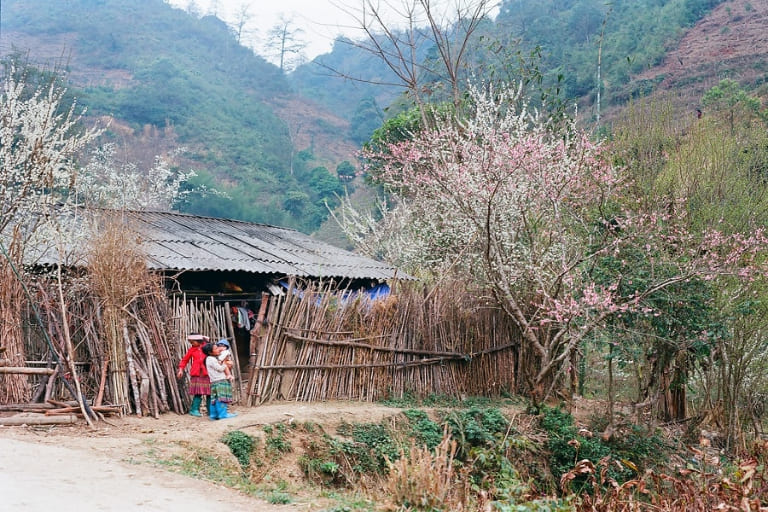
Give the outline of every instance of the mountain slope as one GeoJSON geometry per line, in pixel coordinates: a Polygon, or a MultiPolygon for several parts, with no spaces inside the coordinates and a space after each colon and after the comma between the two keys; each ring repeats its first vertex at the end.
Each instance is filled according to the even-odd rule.
{"type": "MultiPolygon", "coordinates": [[[[274,224],[314,233],[328,217],[326,203],[333,205],[345,186],[335,173],[337,164],[354,158],[354,151],[386,117],[385,109],[399,91],[327,76],[329,67],[376,82],[391,81],[383,64],[339,40],[332,53],[286,77],[277,68],[238,43],[228,25],[212,15],[199,19],[158,0],[7,0],[3,1],[0,49],[4,55],[17,51],[34,64],[65,70],[80,104],[86,105],[94,118],[112,119],[107,137],[120,146],[122,158],[149,167],[155,155],[169,154],[180,145],[188,150],[179,166],[199,172],[195,184],[225,192],[226,196],[196,196],[178,206],[181,211],[274,224]]],[[[692,109],[705,91],[726,76],[757,86],[765,80],[768,0],[614,0],[609,8],[602,0],[503,0],[496,21],[487,20],[470,59],[471,70],[519,78],[517,54],[541,47],[540,72],[551,85],[562,74],[562,89],[570,101],[579,97],[580,111],[589,117],[596,87],[596,59],[601,30],[605,28],[602,60],[604,103],[616,110],[630,98],[666,90],[692,109]]],[[[421,47],[424,57],[435,50],[421,47]]]]}
{"type": "Polygon", "coordinates": [[[766,82],[766,73],[768,69],[768,0],[731,0],[718,6],[685,34],[678,45],[667,53],[662,64],[633,77],[632,87],[638,91],[653,84],[655,90],[661,92],[674,92],[678,103],[693,109],[699,106],[699,99],[708,90],[724,78],[735,80],[746,86],[756,87],[766,82]]]}
{"type": "Polygon", "coordinates": [[[5,0],[2,4],[2,53],[20,52],[24,59],[42,67],[64,69],[80,104],[88,107],[89,116],[113,118],[108,135],[135,161],[146,163],[180,145],[189,149],[181,165],[198,171],[197,184],[217,189],[228,196],[194,196],[179,208],[186,212],[236,218],[314,231],[328,215],[324,202],[343,189],[334,172],[336,164],[349,159],[354,147],[344,140],[347,122],[295,95],[279,69],[238,44],[227,24],[212,16],[198,19],[159,0],[5,0]],[[312,139],[294,137],[295,120],[300,117],[303,131],[322,143],[311,146],[312,139]],[[322,187],[307,178],[309,174],[322,178],[322,187]],[[299,150],[305,157],[291,165],[299,150]],[[333,137],[319,137],[325,133],[333,133],[333,137]]]}

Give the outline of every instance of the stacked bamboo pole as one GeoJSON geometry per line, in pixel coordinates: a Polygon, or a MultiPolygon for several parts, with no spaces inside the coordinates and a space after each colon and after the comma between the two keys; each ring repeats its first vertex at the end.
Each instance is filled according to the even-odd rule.
{"type": "MultiPolygon", "coordinates": [[[[233,372],[235,379],[233,386],[233,398],[236,403],[242,400],[242,394],[243,382],[238,353],[237,339],[232,320],[229,302],[217,305],[214,301],[212,296],[209,300],[201,300],[197,298],[188,301],[184,295],[176,295],[170,300],[173,319],[177,322],[173,329],[179,339],[176,352],[173,356],[174,361],[178,362],[183,356],[189,346],[186,340],[188,335],[192,333],[198,333],[209,337],[213,342],[224,338],[229,341],[234,361],[233,372]]],[[[188,383],[184,380],[180,385],[185,396],[188,383]]]]}
{"type": "MultiPolygon", "coordinates": [[[[343,301],[330,285],[305,288],[298,294],[296,284],[283,298],[263,296],[257,326],[251,334],[247,396],[248,405],[282,398],[302,401],[344,399],[371,401],[406,394],[494,394],[517,390],[516,368],[521,364],[517,330],[504,315],[452,287],[428,291],[415,286],[401,286],[390,298],[373,303],[360,297],[343,301]]],[[[187,382],[175,380],[176,365],[186,350],[186,335],[197,331],[214,339],[227,337],[236,351],[235,337],[228,305],[217,305],[211,300],[189,300],[175,295],[169,303],[160,284],[154,283],[124,308],[119,331],[126,362],[122,372],[112,358],[118,357],[103,335],[112,323],[100,300],[86,288],[71,287],[66,318],[76,350],[74,354],[77,364],[87,363],[81,378],[85,395],[98,398],[93,404],[122,408],[122,412],[156,416],[165,411],[184,412],[187,382]]],[[[37,298],[56,354],[65,355],[61,312],[42,279],[37,298]]],[[[58,398],[60,377],[66,377],[68,366],[58,367],[52,353],[46,349],[35,354],[42,373],[51,375],[36,395],[43,399],[58,398]]]]}
{"type": "Polygon", "coordinates": [[[105,407],[117,408],[124,414],[134,412],[139,415],[157,416],[166,411],[182,412],[183,406],[179,389],[175,377],[176,365],[175,348],[169,341],[168,317],[170,308],[160,279],[146,281],[144,291],[120,311],[120,346],[116,347],[104,333],[113,328],[114,317],[106,314],[99,298],[84,284],[75,280],[68,284],[65,298],[66,314],[62,314],[61,308],[53,296],[54,283],[40,277],[36,284],[36,301],[42,317],[42,325],[36,325],[37,329],[46,329],[54,351],[40,349],[41,340],[37,340],[37,364],[46,365],[41,370],[53,374],[35,396],[47,400],[58,398],[61,392],[59,377],[70,378],[70,367],[84,368],[77,374],[85,397],[94,398],[94,408],[105,407]],[[62,324],[65,320],[68,324],[74,350],[66,350],[62,324]],[[114,362],[115,357],[123,357],[125,362],[122,367],[114,362]],[[68,362],[61,369],[54,361],[68,362]]]}
{"type": "MultiPolygon", "coordinates": [[[[21,267],[22,257],[21,253],[22,245],[16,231],[7,252],[4,248],[0,258],[0,342],[5,350],[3,357],[9,359],[9,365],[22,366],[26,358],[25,347],[19,319],[26,303],[23,287],[16,274],[15,270],[21,267]]],[[[0,377],[0,404],[27,401],[31,397],[32,391],[28,378],[24,374],[14,373],[2,373],[0,377]]]]}

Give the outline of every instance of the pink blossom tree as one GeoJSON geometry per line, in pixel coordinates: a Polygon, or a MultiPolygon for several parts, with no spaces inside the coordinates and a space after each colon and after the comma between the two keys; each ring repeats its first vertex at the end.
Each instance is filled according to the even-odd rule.
{"type": "Polygon", "coordinates": [[[656,315],[646,299],[659,291],[694,279],[711,280],[725,274],[751,280],[763,272],[757,263],[768,241],[762,230],[746,235],[725,235],[716,231],[697,233],[688,229],[682,198],[668,199],[658,206],[632,201],[631,186],[621,171],[606,159],[606,146],[593,142],[571,122],[559,128],[521,101],[521,89],[469,86],[470,115],[465,120],[445,115],[432,129],[412,134],[412,138],[366,156],[376,163],[374,179],[393,195],[394,206],[387,206],[378,220],[355,213],[347,206],[348,231],[360,241],[376,241],[366,247],[369,253],[387,258],[410,272],[432,280],[455,273],[489,290],[498,306],[519,326],[521,337],[519,379],[521,390],[538,400],[548,397],[555,389],[578,346],[609,319],[626,313],[656,315]],[[619,265],[607,281],[605,272],[598,278],[593,270],[606,256],[620,260],[627,249],[642,251],[649,273],[641,288],[621,285],[632,278],[632,265],[619,265]]]}

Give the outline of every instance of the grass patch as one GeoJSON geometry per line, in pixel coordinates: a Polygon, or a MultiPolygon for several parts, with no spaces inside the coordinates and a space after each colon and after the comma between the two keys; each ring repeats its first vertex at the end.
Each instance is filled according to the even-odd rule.
{"type": "Polygon", "coordinates": [[[227,432],[222,438],[221,441],[226,445],[227,445],[240,464],[243,469],[247,469],[250,464],[250,459],[256,445],[256,441],[255,438],[239,430],[227,432]]]}
{"type": "Polygon", "coordinates": [[[176,455],[166,458],[155,458],[153,461],[155,465],[163,467],[174,472],[198,479],[204,480],[242,491],[248,495],[256,497],[261,495],[261,488],[249,480],[239,468],[221,460],[212,453],[199,448],[184,456],[176,455]]]}
{"type": "Polygon", "coordinates": [[[264,425],[263,430],[266,436],[265,443],[268,452],[274,455],[290,452],[292,449],[291,443],[286,438],[286,433],[288,429],[285,424],[279,423],[275,425],[264,425]]]}
{"type": "MultiPolygon", "coordinates": [[[[577,428],[571,415],[559,408],[544,407],[542,411],[540,426],[547,433],[548,439],[545,445],[549,452],[549,461],[552,475],[556,480],[573,469],[579,461],[586,459],[596,465],[605,457],[614,462],[607,469],[607,476],[620,484],[633,478],[659,463],[670,449],[659,436],[637,425],[629,425],[609,441],[603,441],[600,437],[583,433],[577,428]]],[[[582,493],[590,484],[586,477],[576,477],[571,484],[576,493],[582,493]]]]}
{"type": "Polygon", "coordinates": [[[405,392],[402,397],[391,397],[380,402],[387,407],[404,408],[431,407],[450,408],[491,407],[496,407],[508,405],[516,405],[520,403],[520,400],[514,397],[505,395],[501,397],[495,397],[473,396],[463,398],[444,394],[430,394],[421,398],[410,392],[405,392]]]}
{"type": "Polygon", "coordinates": [[[288,504],[292,502],[292,497],[288,493],[281,491],[275,490],[266,495],[266,500],[271,504],[288,504]]]}

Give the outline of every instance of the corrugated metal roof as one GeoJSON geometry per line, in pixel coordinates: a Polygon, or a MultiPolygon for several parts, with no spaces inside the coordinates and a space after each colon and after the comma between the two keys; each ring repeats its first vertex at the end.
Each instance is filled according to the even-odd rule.
{"type": "Polygon", "coordinates": [[[147,254],[149,267],[158,270],[185,271],[240,271],[263,274],[276,274],[302,277],[367,279],[384,280],[396,277],[409,278],[392,266],[328,244],[291,229],[227,219],[197,216],[172,212],[138,211],[122,212],[131,228],[136,230],[141,240],[141,248],[147,254]]]}

